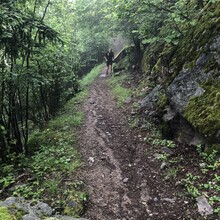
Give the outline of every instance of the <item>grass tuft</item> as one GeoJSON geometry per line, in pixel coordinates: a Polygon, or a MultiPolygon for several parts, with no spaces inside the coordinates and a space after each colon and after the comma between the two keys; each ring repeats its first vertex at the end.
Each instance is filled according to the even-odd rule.
{"type": "Polygon", "coordinates": [[[82,89],[84,89],[91,84],[92,84],[93,81],[99,76],[101,72],[104,67],[104,65],[102,64],[100,65],[99,65],[93,68],[91,72],[85,76],[81,81],[80,79],[80,85],[82,89]]]}
{"type": "Polygon", "coordinates": [[[112,90],[112,92],[117,101],[117,106],[119,107],[123,107],[123,105],[130,96],[131,96],[132,92],[130,89],[126,88],[123,86],[123,82],[125,82],[126,81],[128,76],[124,74],[120,74],[122,75],[116,77],[112,77],[108,80],[108,84],[112,90]]]}

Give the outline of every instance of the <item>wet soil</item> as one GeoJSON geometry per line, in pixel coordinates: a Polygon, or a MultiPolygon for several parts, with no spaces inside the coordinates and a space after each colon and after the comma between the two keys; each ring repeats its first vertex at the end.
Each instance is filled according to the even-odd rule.
{"type": "Polygon", "coordinates": [[[155,150],[144,141],[142,131],[133,129],[129,127],[126,113],[123,109],[116,108],[116,103],[106,82],[107,78],[102,74],[94,83],[90,89],[89,97],[82,106],[85,117],[84,125],[80,129],[78,136],[78,143],[79,149],[84,161],[84,165],[82,169],[82,175],[89,194],[89,200],[84,217],[90,220],[144,220],[148,219],[157,220],[198,219],[203,219],[198,217],[197,208],[194,202],[184,195],[183,191],[180,186],[174,188],[175,182],[165,181],[161,174],[161,162],[155,159],[155,150]]]}

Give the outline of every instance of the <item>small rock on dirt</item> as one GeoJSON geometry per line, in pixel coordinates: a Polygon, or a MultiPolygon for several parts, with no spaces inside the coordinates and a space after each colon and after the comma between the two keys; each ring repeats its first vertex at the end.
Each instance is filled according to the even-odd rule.
{"type": "Polygon", "coordinates": [[[201,196],[196,199],[197,200],[197,204],[199,213],[203,216],[205,216],[213,214],[213,209],[210,205],[205,197],[206,196],[201,196]]]}
{"type": "Polygon", "coordinates": [[[167,163],[164,161],[163,161],[160,167],[161,171],[162,170],[167,166],[167,163]]]}
{"type": "Polygon", "coordinates": [[[171,149],[167,147],[163,147],[163,152],[169,155],[173,155],[174,153],[171,149]]]}
{"type": "Polygon", "coordinates": [[[92,165],[95,161],[93,157],[89,157],[88,160],[89,164],[92,165]]]}
{"type": "Polygon", "coordinates": [[[123,183],[127,183],[129,179],[130,178],[124,178],[123,181],[123,183]]]}
{"type": "Polygon", "coordinates": [[[157,197],[156,196],[153,200],[154,202],[158,202],[159,201],[157,197]]]}
{"type": "Polygon", "coordinates": [[[167,198],[163,198],[162,201],[165,201],[171,203],[175,203],[176,199],[174,197],[173,199],[167,198]]]}

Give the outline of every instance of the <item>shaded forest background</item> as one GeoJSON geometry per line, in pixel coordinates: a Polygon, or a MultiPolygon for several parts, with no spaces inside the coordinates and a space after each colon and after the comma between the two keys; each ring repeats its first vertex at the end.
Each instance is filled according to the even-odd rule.
{"type": "MultiPolygon", "coordinates": [[[[49,148],[49,139],[53,144],[58,135],[48,130],[41,132],[47,125],[50,120],[55,119],[65,105],[80,93],[87,84],[83,85],[80,80],[95,66],[103,62],[103,55],[111,45],[116,53],[126,45],[132,46],[134,52],[129,59],[129,66],[144,78],[150,78],[154,84],[160,83],[169,84],[179,72],[180,70],[194,65],[201,54],[197,54],[200,48],[204,48],[208,41],[219,34],[220,26],[220,4],[218,0],[88,0],[0,0],[0,134],[0,162],[3,166],[1,175],[7,177],[0,180],[3,191],[16,181],[13,173],[15,162],[20,161],[19,166],[23,166],[27,159],[40,150],[42,154],[40,146],[35,147],[37,142],[43,141],[42,147],[49,148]]],[[[36,190],[39,194],[28,194],[40,185],[42,175],[41,170],[48,172],[51,166],[51,161],[46,164],[37,166],[42,160],[47,161],[49,153],[53,152],[55,156],[63,153],[64,139],[66,133],[60,142],[62,152],[49,151],[41,157],[36,156],[32,165],[37,172],[37,186],[31,186],[28,192],[23,189],[23,193],[30,197],[35,196],[39,198],[42,192],[36,190]]],[[[54,131],[61,125],[69,125],[70,120],[61,118],[55,122],[54,131]]],[[[191,119],[191,111],[188,115],[190,123],[194,122],[200,132],[203,133],[195,119],[191,119]]],[[[219,63],[208,63],[207,68],[219,69],[219,63]]],[[[163,95],[159,104],[164,108],[166,100],[163,95]]],[[[220,127],[219,120],[210,119],[214,122],[217,129],[220,127]]],[[[72,143],[71,140],[68,144],[68,152],[72,152],[72,143]]],[[[81,200],[85,199],[84,194],[80,194],[81,200]]],[[[220,88],[215,85],[217,94],[220,88]]],[[[75,168],[79,166],[78,158],[76,163],[75,168]]],[[[81,118],[80,112],[75,117],[81,118]]],[[[213,114],[218,118],[219,112],[213,114]]],[[[216,96],[216,103],[220,99],[216,96]]],[[[69,157],[64,162],[69,162],[69,157]]],[[[53,178],[53,173],[48,179],[53,178]]],[[[73,106],[77,104],[73,101],[73,106]]],[[[68,112],[72,108],[68,107],[68,112]]]]}
{"type": "MultiPolygon", "coordinates": [[[[195,0],[163,1],[159,0],[149,1],[113,1],[98,0],[88,1],[84,0],[68,1],[51,0],[47,1],[39,0],[26,1],[22,0],[5,0],[0,2],[0,52],[1,58],[0,99],[0,126],[1,159],[4,160],[9,152],[24,153],[29,152],[28,143],[29,135],[34,128],[43,124],[55,115],[57,111],[65,102],[76,94],[79,89],[78,78],[96,64],[102,62],[104,52],[109,46],[110,39],[122,35],[135,44],[136,58],[135,62],[139,62],[146,47],[153,44],[164,46],[179,45],[184,37],[189,31],[205,20],[210,27],[218,20],[213,20],[216,12],[211,9],[219,6],[218,1],[212,0],[195,0]]],[[[184,53],[179,55],[179,63],[183,59],[184,53]]]]}

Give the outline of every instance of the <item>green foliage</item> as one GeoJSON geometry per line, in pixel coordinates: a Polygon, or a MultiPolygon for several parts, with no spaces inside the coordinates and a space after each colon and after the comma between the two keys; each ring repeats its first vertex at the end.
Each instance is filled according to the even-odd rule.
{"type": "MultiPolygon", "coordinates": [[[[94,65],[103,60],[103,52],[109,45],[109,38],[115,36],[123,27],[123,32],[133,40],[136,48],[140,52],[141,47],[138,43],[142,42],[142,45],[158,43],[169,51],[160,51],[161,55],[160,59],[155,63],[155,56],[150,56],[149,60],[153,62],[145,70],[154,70],[156,76],[161,64],[164,65],[164,57],[173,55],[172,46],[177,45],[179,49],[174,60],[179,68],[187,57],[192,60],[193,51],[206,43],[207,38],[212,37],[213,33],[219,31],[219,1],[206,1],[199,5],[196,1],[181,0],[177,1],[142,1],[94,0],[90,1],[84,0],[75,1],[63,0],[56,0],[51,3],[47,1],[7,1],[1,4],[0,18],[1,22],[0,27],[0,45],[2,65],[0,82],[2,94],[0,102],[5,106],[0,113],[4,120],[1,119],[1,123],[4,128],[3,154],[6,154],[8,145],[12,149],[16,148],[17,152],[28,151],[27,143],[32,125],[41,125],[53,117],[66,101],[75,95],[79,91],[78,75],[83,75],[94,65]],[[9,120],[17,113],[15,121],[9,120]],[[189,46],[193,39],[193,47],[189,46]],[[10,145],[17,145],[14,148],[10,145]]],[[[127,92],[118,87],[115,93],[122,93],[127,92]]],[[[158,106],[163,106],[166,100],[164,99],[158,106]]]]}
{"type": "Polygon", "coordinates": [[[132,128],[136,128],[138,125],[139,119],[136,117],[130,117],[129,120],[129,126],[132,128]]]}
{"type": "Polygon", "coordinates": [[[88,196],[87,193],[83,192],[69,191],[67,201],[64,207],[64,214],[67,215],[75,217],[78,217],[83,214],[84,210],[84,205],[87,201],[88,200],[88,196]]]}
{"type": "Polygon", "coordinates": [[[13,176],[12,177],[12,173],[9,173],[7,176],[0,179],[0,185],[2,185],[2,188],[5,188],[9,186],[13,183],[15,182],[15,180],[13,176]]]}
{"type": "Polygon", "coordinates": [[[158,157],[158,160],[163,161],[167,161],[168,159],[168,154],[164,153],[162,155],[161,153],[158,157]]]}
{"type": "Polygon", "coordinates": [[[196,183],[200,178],[200,176],[194,175],[191,173],[187,173],[184,179],[183,178],[183,182],[185,186],[187,191],[191,196],[195,198],[199,196],[200,194],[199,190],[198,189],[195,185],[195,181],[196,183]]]}
{"type": "MultiPolygon", "coordinates": [[[[50,5],[50,1],[8,1],[0,4],[1,9],[0,14],[1,26],[0,37],[0,54],[2,63],[0,83],[1,89],[1,98],[0,103],[6,107],[0,111],[0,116],[5,119],[1,121],[3,138],[6,142],[3,148],[3,154],[6,154],[7,146],[13,144],[17,146],[12,149],[19,152],[25,152],[29,151],[27,143],[32,126],[41,125],[46,121],[54,117],[60,108],[79,91],[78,75],[85,75],[88,70],[99,62],[103,60],[103,50],[107,49],[110,36],[112,37],[111,28],[114,23],[111,17],[109,9],[112,3],[104,0],[98,2],[95,0],[91,1],[83,0],[78,1],[60,0],[55,0],[50,5]],[[12,122],[11,118],[16,114],[16,120],[12,122]],[[8,129],[10,125],[13,129],[8,129]]],[[[83,79],[81,87],[87,86],[87,81],[83,79]]]]}
{"type": "Polygon", "coordinates": [[[162,139],[153,139],[151,143],[151,144],[156,146],[160,145],[164,147],[173,148],[177,147],[176,146],[175,144],[172,140],[162,139]]]}
{"type": "Polygon", "coordinates": [[[121,26],[128,32],[133,36],[139,36],[140,39],[142,39],[143,44],[158,42],[162,42],[174,44],[178,44],[178,39],[186,32],[189,27],[195,25],[194,21],[199,11],[196,7],[195,3],[183,0],[178,1],[174,2],[160,1],[137,1],[128,1],[114,1],[117,5],[117,14],[119,19],[123,25],[121,26]]]}
{"type": "MultiPolygon", "coordinates": [[[[17,172],[23,170],[26,178],[20,180],[19,186],[15,186],[13,193],[14,196],[21,196],[27,199],[32,199],[39,200],[47,198],[47,202],[55,209],[62,210],[66,213],[77,217],[81,215],[84,210],[84,206],[88,196],[84,189],[83,183],[74,177],[74,173],[82,164],[80,156],[75,147],[75,128],[81,125],[83,118],[83,113],[78,111],[78,104],[84,100],[86,96],[86,87],[84,87],[82,91],[75,97],[68,101],[64,107],[57,116],[41,129],[35,129],[30,136],[28,144],[30,150],[27,158],[23,153],[18,156],[14,154],[8,155],[12,165],[2,164],[0,171],[1,176],[0,183],[1,189],[3,190],[10,185],[17,182],[20,177],[17,176],[17,172]]],[[[101,67],[97,67],[85,78],[86,85],[88,86],[100,72],[101,67]]]]}
{"type": "Polygon", "coordinates": [[[74,114],[66,116],[67,115],[60,115],[60,116],[55,118],[54,120],[50,122],[50,126],[54,129],[61,128],[65,130],[66,129],[70,126],[77,126],[81,125],[83,117],[83,113],[81,112],[74,112],[74,114]]]}
{"type": "Polygon", "coordinates": [[[164,179],[166,180],[170,180],[171,179],[175,180],[175,176],[176,177],[179,170],[178,166],[177,168],[173,167],[168,168],[165,172],[165,176],[164,179]]]}
{"type": "Polygon", "coordinates": [[[42,194],[43,190],[44,191],[40,186],[39,182],[38,181],[34,181],[32,184],[28,185],[18,186],[14,192],[13,193],[14,196],[21,196],[25,198],[26,199],[34,199],[39,200],[41,198],[42,194]]]}
{"type": "Polygon", "coordinates": [[[61,180],[52,180],[48,179],[44,182],[43,187],[48,188],[49,191],[53,194],[57,194],[59,190],[61,180]]]}
{"type": "Polygon", "coordinates": [[[10,164],[1,164],[0,167],[1,171],[0,172],[0,189],[4,190],[6,188],[11,185],[15,182],[15,178],[14,173],[15,172],[14,165],[10,164]]]}
{"type": "Polygon", "coordinates": [[[20,153],[28,151],[27,143],[31,125],[38,125],[50,119],[67,100],[76,93],[78,87],[76,74],[73,71],[74,69],[63,47],[63,43],[58,32],[47,24],[44,19],[48,11],[50,4],[46,1],[9,1],[5,3],[0,3],[1,10],[0,11],[1,28],[0,35],[0,54],[2,62],[0,83],[1,93],[1,98],[0,103],[6,107],[0,111],[1,123],[4,128],[4,136],[3,155],[8,150],[12,150],[20,153]]]}
{"type": "Polygon", "coordinates": [[[123,107],[123,105],[128,98],[129,98],[130,92],[128,89],[124,88],[120,85],[116,85],[113,90],[113,93],[114,95],[117,99],[117,104],[119,107],[123,107]]]}
{"type": "Polygon", "coordinates": [[[16,220],[16,217],[11,215],[9,212],[8,208],[6,207],[0,207],[0,220],[16,220]]]}
{"type": "Polygon", "coordinates": [[[110,12],[106,11],[106,7],[105,3],[108,2],[103,0],[98,2],[95,0],[90,1],[84,0],[80,0],[72,2],[67,0],[63,1],[60,0],[56,2],[57,7],[56,5],[51,12],[52,17],[51,17],[50,21],[54,23],[68,42],[70,43],[69,53],[71,53],[73,57],[73,62],[77,64],[80,74],[85,74],[84,69],[87,69],[87,67],[92,67],[99,62],[103,60],[103,49],[108,48],[109,32],[108,26],[111,26],[111,19],[105,16],[110,12]]]}
{"type": "Polygon", "coordinates": [[[182,179],[182,182],[186,188],[188,194],[194,198],[196,198],[202,194],[205,194],[208,199],[209,203],[213,206],[214,210],[215,213],[219,213],[219,210],[218,205],[220,201],[219,192],[220,192],[219,181],[219,177],[216,173],[214,176],[214,179],[211,175],[207,182],[203,183],[206,178],[203,177],[199,175],[194,175],[191,173],[187,173],[184,179],[182,179]]]}
{"type": "Polygon", "coordinates": [[[179,183],[185,187],[187,194],[195,199],[201,195],[206,195],[209,202],[213,208],[215,213],[219,213],[219,195],[220,189],[219,185],[220,181],[219,171],[218,173],[220,163],[216,158],[216,151],[210,154],[203,152],[199,145],[198,149],[197,149],[201,157],[200,163],[199,165],[199,169],[194,169],[190,168],[191,171],[189,171],[180,165],[178,164],[179,158],[178,160],[179,155],[175,160],[175,167],[173,167],[174,163],[170,163],[170,165],[165,171],[165,179],[169,179],[175,177],[173,176],[178,176],[182,179],[176,183],[179,183]],[[212,167],[215,166],[215,169],[212,167]],[[181,177],[184,175],[184,178],[181,177]],[[174,172],[177,171],[179,172],[174,172]]]}
{"type": "Polygon", "coordinates": [[[80,85],[82,89],[84,89],[88,87],[101,73],[102,69],[103,71],[104,66],[103,64],[101,65],[99,65],[93,68],[91,72],[84,77],[83,78],[80,82],[80,85]]]}
{"type": "Polygon", "coordinates": [[[206,162],[210,164],[213,163],[217,162],[216,161],[217,156],[218,152],[217,150],[213,149],[211,150],[213,151],[206,151],[202,150],[202,145],[198,145],[197,148],[197,150],[202,159],[206,162]]]}

